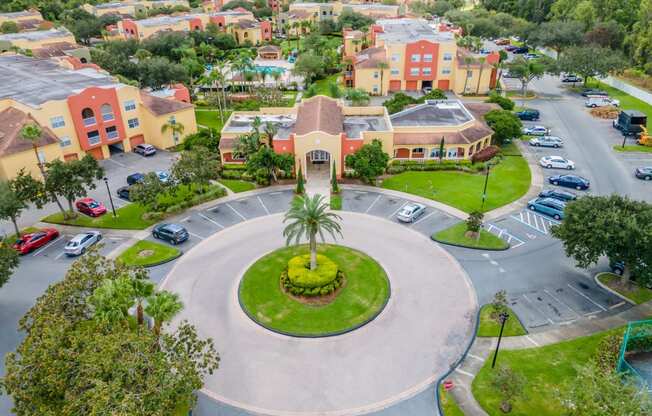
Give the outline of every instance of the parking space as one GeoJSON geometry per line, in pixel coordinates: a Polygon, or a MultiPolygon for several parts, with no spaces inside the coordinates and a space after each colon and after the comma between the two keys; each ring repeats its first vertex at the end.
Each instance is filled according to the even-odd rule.
{"type": "Polygon", "coordinates": [[[552,226],[560,224],[560,222],[551,218],[550,218],[527,209],[521,211],[511,215],[511,218],[523,224],[531,229],[543,234],[548,235],[552,226]]]}
{"type": "Polygon", "coordinates": [[[501,238],[510,244],[510,248],[514,249],[519,247],[525,244],[525,241],[509,231],[507,228],[503,228],[497,225],[492,223],[485,224],[485,230],[501,238]]]}
{"type": "MultiPolygon", "coordinates": [[[[63,250],[65,246],[76,234],[61,234],[57,239],[52,241],[36,250],[21,257],[21,264],[25,262],[34,263],[42,263],[46,266],[54,264],[70,265],[75,261],[77,257],[70,257],[66,255],[63,250]]],[[[128,236],[111,235],[104,236],[100,242],[100,253],[104,255],[108,254],[129,238],[128,236]]]]}

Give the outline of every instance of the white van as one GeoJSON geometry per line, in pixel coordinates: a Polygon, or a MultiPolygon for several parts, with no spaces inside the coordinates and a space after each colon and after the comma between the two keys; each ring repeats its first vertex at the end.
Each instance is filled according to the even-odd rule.
{"type": "Polygon", "coordinates": [[[618,100],[603,96],[588,96],[584,106],[593,108],[607,106],[619,106],[619,102],[618,100]]]}

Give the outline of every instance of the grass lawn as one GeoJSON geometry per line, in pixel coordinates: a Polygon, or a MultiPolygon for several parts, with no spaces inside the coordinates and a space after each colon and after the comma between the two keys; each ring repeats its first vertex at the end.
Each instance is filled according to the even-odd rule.
{"type": "Polygon", "coordinates": [[[506,241],[487,231],[481,230],[479,239],[471,238],[467,237],[465,234],[467,230],[465,222],[460,222],[448,228],[438,232],[432,235],[432,239],[439,242],[463,246],[466,247],[480,249],[505,249],[509,247],[509,245],[506,241]]]}
{"type": "Polygon", "coordinates": [[[147,221],[142,218],[147,209],[140,204],[132,203],[116,210],[117,217],[114,217],[110,209],[107,213],[99,217],[93,218],[79,213],[76,218],[68,220],[63,218],[63,214],[60,212],[50,215],[42,219],[43,222],[93,228],[123,229],[130,230],[138,230],[145,229],[157,221],[147,221]]]}
{"type": "MultiPolygon", "coordinates": [[[[485,178],[484,174],[480,173],[476,174],[457,171],[433,171],[427,172],[408,171],[383,180],[382,187],[425,197],[457,208],[468,213],[480,209],[485,178]]],[[[488,182],[487,195],[483,211],[486,212],[505,205],[518,199],[528,192],[531,180],[529,168],[526,160],[520,156],[505,156],[499,164],[491,169],[488,182]]],[[[518,153],[518,148],[513,145],[503,148],[503,153],[512,155],[518,153]]]]}
{"type": "Polygon", "coordinates": [[[341,74],[334,74],[326,78],[316,81],[312,84],[316,85],[317,90],[316,95],[321,95],[330,96],[329,84],[336,83],[340,75],[341,74]]]}
{"type": "Polygon", "coordinates": [[[331,194],[330,201],[330,206],[332,210],[341,210],[342,208],[342,199],[341,195],[337,194],[331,194]]]}
{"type": "Polygon", "coordinates": [[[255,184],[251,182],[241,180],[221,179],[217,181],[232,191],[238,193],[252,190],[256,188],[255,184]]]}
{"type": "Polygon", "coordinates": [[[618,89],[609,86],[603,83],[593,79],[589,79],[587,82],[587,87],[592,88],[597,88],[606,91],[611,97],[620,100],[620,109],[637,110],[647,114],[648,118],[648,127],[652,129],[652,109],[652,105],[638,99],[618,89]]]}
{"type": "Polygon", "coordinates": [[[180,250],[169,246],[158,243],[145,240],[141,240],[126,250],[118,256],[117,260],[127,265],[136,266],[141,266],[146,267],[159,264],[167,260],[173,259],[177,257],[181,254],[180,250]]]}
{"type": "Polygon", "coordinates": [[[464,416],[464,414],[455,401],[452,395],[443,388],[443,386],[440,386],[440,401],[441,407],[445,416],[464,416]]]}
{"type": "Polygon", "coordinates": [[[613,273],[607,273],[600,273],[597,277],[599,281],[613,290],[628,298],[638,304],[640,304],[652,300],[652,290],[639,286],[634,282],[630,282],[628,286],[621,286],[620,281],[621,277],[613,273]]]}
{"type": "MultiPolygon", "coordinates": [[[[208,109],[196,108],[195,111],[196,120],[197,124],[208,127],[212,127],[220,131],[224,125],[219,116],[219,112],[214,109],[208,109]]],[[[231,111],[226,111],[224,115],[224,121],[226,121],[231,113],[231,111]]]]}
{"type": "Polygon", "coordinates": [[[633,152],[652,153],[652,146],[634,145],[627,145],[623,148],[621,145],[613,145],[613,149],[618,152],[633,152]]]}
{"type": "Polygon", "coordinates": [[[268,328],[299,336],[320,336],[339,333],[360,326],[380,313],[387,301],[390,291],[389,282],[385,272],[377,262],[361,252],[343,246],[320,244],[317,251],[335,262],[345,275],[346,283],[333,302],[321,306],[307,305],[291,298],[281,290],[279,278],[291,257],[309,253],[307,245],[293,246],[279,249],[261,258],[246,271],[239,288],[239,297],[245,311],[253,320],[268,328]]]}
{"type": "MultiPolygon", "coordinates": [[[[563,414],[556,398],[555,389],[559,388],[566,382],[571,382],[576,375],[575,366],[585,363],[595,355],[600,340],[606,336],[622,329],[618,329],[543,347],[515,350],[501,350],[498,356],[497,365],[507,365],[520,374],[527,380],[524,391],[524,398],[514,401],[510,416],[557,416],[563,414]]],[[[473,381],[472,391],[476,399],[486,412],[492,416],[505,415],[499,408],[500,402],[500,396],[496,389],[491,385],[491,365],[492,357],[491,355],[473,381]]]]}
{"type": "MultiPolygon", "coordinates": [[[[479,337],[498,337],[500,329],[500,324],[491,317],[492,308],[490,304],[483,305],[480,311],[480,320],[477,335],[479,337]]],[[[513,312],[508,308],[510,316],[506,322],[504,327],[503,336],[517,336],[526,335],[527,332],[513,312]]]]}
{"type": "MultiPolygon", "coordinates": [[[[5,236],[2,240],[5,244],[9,244],[13,245],[18,239],[18,236],[15,234],[10,234],[12,235],[5,236]]],[[[32,233],[39,230],[38,229],[38,228],[30,226],[31,227],[27,227],[20,230],[21,235],[32,233]]]]}
{"type": "MultiPolygon", "coordinates": [[[[506,95],[507,97],[516,99],[523,98],[520,88],[518,89],[520,90],[514,90],[506,91],[506,95]]],[[[528,90],[526,94],[526,98],[530,99],[531,98],[535,98],[536,94],[532,91],[528,90]]]]}

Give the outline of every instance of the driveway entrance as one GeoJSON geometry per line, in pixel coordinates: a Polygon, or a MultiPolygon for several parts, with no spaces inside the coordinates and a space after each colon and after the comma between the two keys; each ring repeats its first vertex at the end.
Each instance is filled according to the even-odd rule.
{"type": "Polygon", "coordinates": [[[317,193],[323,195],[329,195],[329,183],[331,168],[331,156],[329,152],[322,150],[312,150],[306,154],[306,178],[307,182],[306,187],[307,193],[311,195],[317,193]]]}

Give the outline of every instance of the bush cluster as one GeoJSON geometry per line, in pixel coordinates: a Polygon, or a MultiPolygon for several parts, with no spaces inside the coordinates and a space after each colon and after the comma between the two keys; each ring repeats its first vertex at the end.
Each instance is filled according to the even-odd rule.
{"type": "Polygon", "coordinates": [[[492,92],[489,99],[485,101],[488,103],[496,103],[504,110],[512,111],[515,107],[515,103],[509,98],[502,96],[495,92],[492,92]]]}
{"type": "MultiPolygon", "coordinates": [[[[266,171],[262,171],[258,172],[254,175],[246,171],[247,167],[245,164],[226,164],[222,166],[222,170],[219,175],[223,179],[229,179],[251,181],[255,181],[260,185],[269,185],[269,179],[266,171]]],[[[290,179],[294,178],[293,172],[288,172],[280,171],[276,174],[278,179],[290,179]]]]}
{"type": "Polygon", "coordinates": [[[293,257],[288,263],[288,268],[281,274],[281,283],[286,291],[296,296],[322,296],[330,294],[342,286],[344,280],[344,276],[335,263],[324,255],[317,255],[317,268],[314,270],[310,270],[310,254],[293,257]]]}
{"type": "Polygon", "coordinates": [[[476,153],[472,155],[471,159],[472,163],[485,162],[490,160],[498,154],[500,150],[497,146],[489,146],[476,153]]]}
{"type": "Polygon", "coordinates": [[[390,174],[397,174],[409,171],[441,171],[454,170],[474,173],[482,170],[486,167],[484,163],[478,163],[474,164],[469,160],[443,160],[440,162],[437,160],[426,160],[422,162],[414,161],[393,161],[386,171],[390,174]]]}

